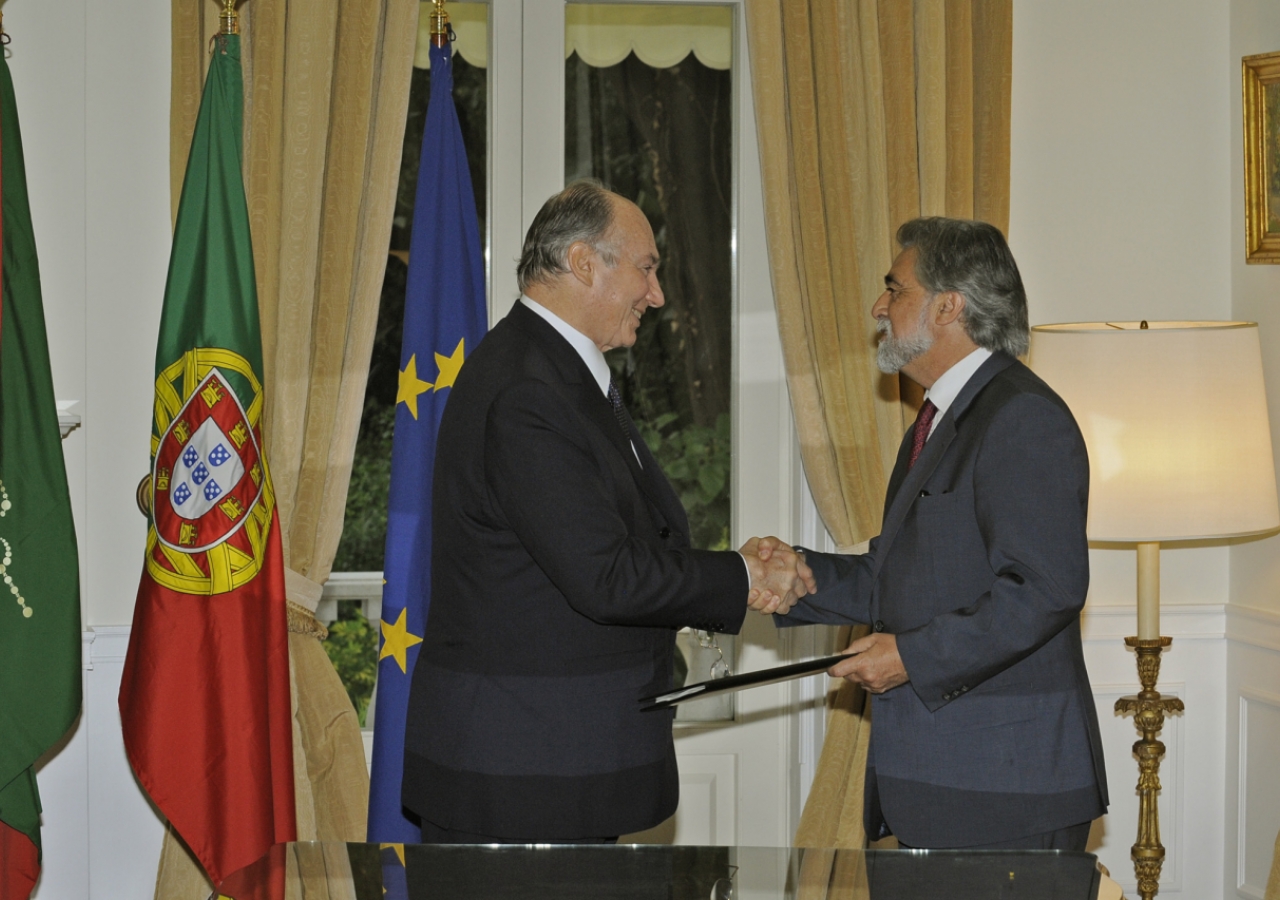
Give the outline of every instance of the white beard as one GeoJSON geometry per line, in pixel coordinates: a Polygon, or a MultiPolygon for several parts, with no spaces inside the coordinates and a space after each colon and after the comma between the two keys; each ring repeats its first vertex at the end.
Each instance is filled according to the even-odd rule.
{"type": "Polygon", "coordinates": [[[927,326],[928,304],[922,311],[916,328],[910,336],[899,338],[893,334],[891,325],[888,319],[882,319],[877,324],[877,332],[882,335],[877,351],[877,366],[883,373],[892,374],[897,372],[931,348],[934,342],[934,337],[927,326]]]}

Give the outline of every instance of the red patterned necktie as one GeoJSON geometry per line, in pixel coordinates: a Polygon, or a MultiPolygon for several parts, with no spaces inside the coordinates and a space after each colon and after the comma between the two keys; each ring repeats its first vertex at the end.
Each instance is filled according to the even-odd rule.
{"type": "Polygon", "coordinates": [[[919,412],[913,429],[912,444],[908,468],[912,467],[921,453],[929,435],[931,426],[938,408],[931,401],[926,399],[919,412]]]}

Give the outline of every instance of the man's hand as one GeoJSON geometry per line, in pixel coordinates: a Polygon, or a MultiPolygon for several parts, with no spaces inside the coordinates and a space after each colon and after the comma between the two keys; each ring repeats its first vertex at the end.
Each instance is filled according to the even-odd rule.
{"type": "Polygon", "coordinates": [[[861,685],[871,693],[882,693],[910,680],[898,652],[895,635],[884,633],[873,633],[852,642],[844,652],[850,656],[827,671],[830,676],[844,678],[852,683],[861,685]]]}
{"type": "Polygon", "coordinates": [[[786,614],[801,596],[816,592],[816,584],[811,571],[798,553],[777,538],[750,538],[739,551],[747,563],[751,579],[748,607],[764,614],[786,614]]]}

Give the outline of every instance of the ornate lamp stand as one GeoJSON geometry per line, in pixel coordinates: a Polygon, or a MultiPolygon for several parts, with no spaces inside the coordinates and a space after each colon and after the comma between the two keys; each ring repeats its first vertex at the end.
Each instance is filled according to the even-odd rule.
{"type": "Polygon", "coordinates": [[[1139,764],[1138,792],[1139,806],[1137,842],[1130,848],[1141,900],[1151,900],[1158,891],[1158,884],[1166,851],[1160,840],[1158,814],[1159,768],[1166,747],[1157,737],[1163,726],[1166,713],[1182,712],[1185,706],[1180,698],[1162,697],[1156,688],[1162,651],[1171,645],[1172,637],[1159,636],[1158,600],[1159,592],[1159,542],[1139,542],[1138,547],[1138,621],[1140,634],[1157,635],[1152,637],[1127,636],[1124,643],[1136,651],[1138,674],[1142,689],[1136,696],[1124,697],[1115,702],[1115,711],[1120,714],[1133,713],[1136,727],[1142,736],[1132,747],[1139,764]]]}

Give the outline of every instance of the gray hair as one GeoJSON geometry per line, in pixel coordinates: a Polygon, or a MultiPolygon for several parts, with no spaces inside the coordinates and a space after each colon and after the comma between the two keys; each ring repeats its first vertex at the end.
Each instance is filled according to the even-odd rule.
{"type": "Polygon", "coordinates": [[[897,240],[903,249],[916,247],[915,274],[920,284],[931,293],[954,291],[963,295],[966,301],[961,323],[970,339],[979,346],[994,352],[1002,351],[1014,357],[1026,354],[1029,344],[1029,332],[1026,296],[1018,268],[1004,237],[997,228],[985,222],[925,216],[907,222],[897,231],[897,240]]]}
{"type": "Polygon", "coordinates": [[[547,200],[536,215],[526,235],[517,269],[518,286],[523,293],[530,285],[547,282],[552,276],[568,273],[568,252],[573,243],[584,242],[593,247],[610,268],[616,264],[615,250],[605,242],[605,235],[613,224],[614,212],[613,194],[595,179],[583,179],[573,183],[547,200]]]}

